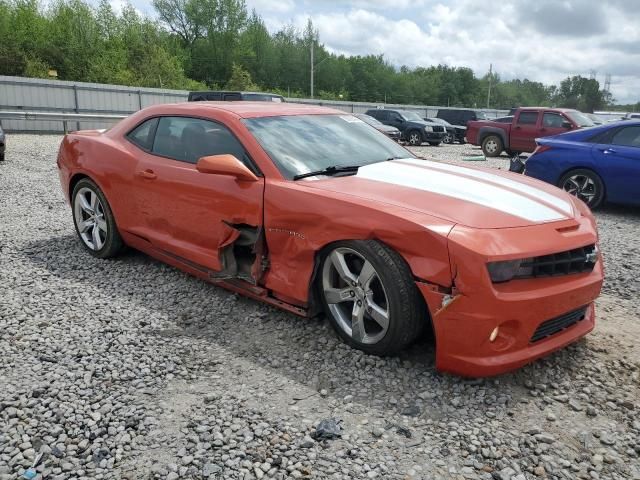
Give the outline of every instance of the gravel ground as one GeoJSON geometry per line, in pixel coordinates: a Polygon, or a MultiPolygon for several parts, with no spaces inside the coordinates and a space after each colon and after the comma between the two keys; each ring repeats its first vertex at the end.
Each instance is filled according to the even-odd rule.
{"type": "MultiPolygon", "coordinates": [[[[608,207],[597,214],[607,269],[607,284],[599,303],[599,322],[596,333],[564,350],[511,374],[484,380],[466,380],[433,372],[433,347],[424,341],[396,358],[375,358],[342,345],[324,320],[307,321],[219,289],[132,251],[113,261],[99,261],[84,253],[74,233],[70,211],[60,193],[55,164],[59,136],[11,135],[6,162],[0,164],[0,404],[0,480],[16,479],[40,452],[46,453],[37,478],[161,479],[362,478],[407,479],[640,479],[640,312],[635,301],[639,292],[639,211],[608,207]],[[339,420],[340,438],[323,440],[318,422],[332,418],[339,420]]],[[[420,155],[455,162],[479,151],[466,145],[418,148],[420,155]]],[[[507,157],[479,163],[506,169],[507,157]]]]}

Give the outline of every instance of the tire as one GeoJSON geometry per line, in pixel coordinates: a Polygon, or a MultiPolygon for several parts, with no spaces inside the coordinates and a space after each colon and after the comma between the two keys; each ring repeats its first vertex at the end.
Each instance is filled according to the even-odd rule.
{"type": "Polygon", "coordinates": [[[439,146],[441,142],[429,142],[428,141],[429,145],[434,146],[439,146]]]}
{"type": "Polygon", "coordinates": [[[421,132],[417,130],[412,130],[407,133],[407,140],[410,145],[415,146],[420,146],[423,142],[423,140],[421,132]]]}
{"type": "Polygon", "coordinates": [[[427,322],[427,308],[415,285],[410,269],[399,254],[380,242],[374,240],[339,241],[324,251],[321,260],[317,288],[327,317],[340,338],[349,345],[370,354],[379,355],[391,355],[404,349],[419,337],[427,322]],[[359,321],[360,328],[354,328],[354,314],[359,321]]]}
{"type": "Polygon", "coordinates": [[[72,212],[76,232],[84,248],[93,256],[104,259],[116,256],[123,249],[124,244],[117,228],[114,216],[105,196],[98,186],[91,180],[83,177],[74,187],[71,198],[72,212]]]}
{"type": "Polygon", "coordinates": [[[560,179],[558,186],[564,190],[580,199],[591,209],[596,209],[601,206],[605,198],[605,186],[601,179],[594,171],[587,169],[576,169],[568,172],[560,179]]]}
{"type": "Polygon", "coordinates": [[[493,135],[489,135],[485,137],[482,143],[482,151],[486,157],[495,157],[499,156],[502,152],[504,147],[502,141],[499,136],[493,135]]]}
{"type": "Polygon", "coordinates": [[[453,144],[455,141],[455,137],[448,133],[447,132],[443,138],[443,143],[448,144],[453,144]]]}

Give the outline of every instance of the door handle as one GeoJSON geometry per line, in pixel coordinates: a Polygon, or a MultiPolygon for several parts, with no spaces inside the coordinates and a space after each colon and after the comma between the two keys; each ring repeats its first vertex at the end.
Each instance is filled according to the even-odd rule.
{"type": "Polygon", "coordinates": [[[601,149],[601,151],[605,154],[613,154],[617,153],[615,149],[607,148],[605,149],[601,149]]]}
{"type": "Polygon", "coordinates": [[[157,175],[150,169],[146,169],[146,170],[138,172],[138,176],[139,176],[146,179],[152,180],[157,178],[157,175]]]}

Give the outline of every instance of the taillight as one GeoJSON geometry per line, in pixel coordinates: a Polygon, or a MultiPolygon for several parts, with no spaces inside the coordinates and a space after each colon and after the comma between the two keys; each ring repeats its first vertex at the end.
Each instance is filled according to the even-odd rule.
{"type": "Polygon", "coordinates": [[[537,154],[539,154],[551,149],[553,147],[551,147],[547,145],[537,145],[537,146],[534,152],[532,153],[537,154]]]}

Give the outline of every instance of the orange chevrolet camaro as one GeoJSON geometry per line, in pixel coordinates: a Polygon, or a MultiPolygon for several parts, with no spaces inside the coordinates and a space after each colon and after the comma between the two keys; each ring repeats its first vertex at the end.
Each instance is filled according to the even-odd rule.
{"type": "Polygon", "coordinates": [[[303,105],[239,102],[200,102],[146,107],[106,131],[80,131],[65,136],[57,160],[63,192],[71,205],[76,231],[86,251],[99,258],[113,257],[127,245],[208,281],[303,316],[315,316],[323,310],[340,337],[354,347],[375,355],[391,354],[405,348],[427,329],[435,335],[437,369],[465,376],[488,376],[514,369],[575,341],[594,329],[594,301],[602,288],[603,268],[597,246],[597,232],[593,216],[582,202],[554,187],[530,178],[493,170],[462,167],[422,160],[356,117],[331,109],[303,105]]]}

